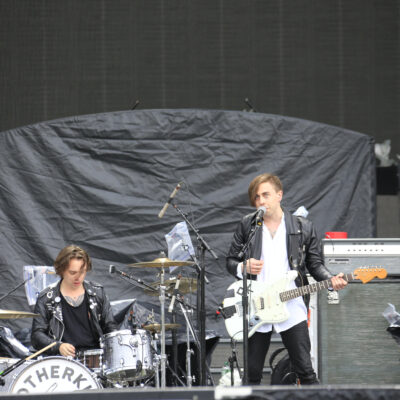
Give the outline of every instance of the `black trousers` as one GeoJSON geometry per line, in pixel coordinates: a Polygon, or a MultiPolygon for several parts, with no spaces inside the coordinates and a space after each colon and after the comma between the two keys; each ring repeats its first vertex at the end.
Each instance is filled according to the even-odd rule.
{"type": "MultiPolygon", "coordinates": [[[[294,370],[300,380],[300,384],[314,384],[318,383],[315,373],[312,366],[310,353],[311,346],[307,324],[306,320],[289,329],[280,333],[283,343],[287,350],[294,370]]],[[[260,385],[266,355],[269,349],[272,332],[263,333],[257,332],[249,338],[248,347],[248,369],[249,385],[260,385]]]]}

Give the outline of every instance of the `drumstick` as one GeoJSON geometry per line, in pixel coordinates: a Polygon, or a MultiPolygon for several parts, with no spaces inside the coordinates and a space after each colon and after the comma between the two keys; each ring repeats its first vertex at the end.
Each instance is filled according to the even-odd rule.
{"type": "Polygon", "coordinates": [[[2,377],[6,375],[25,362],[35,357],[49,349],[55,345],[56,345],[57,342],[54,342],[33,354],[29,356],[24,359],[22,359],[4,370],[5,371],[0,372],[0,376],[2,377]]]}
{"type": "Polygon", "coordinates": [[[53,342],[42,349],[33,354],[25,359],[25,361],[29,360],[37,356],[42,353],[51,348],[55,345],[57,344],[57,342],[53,342]]]}

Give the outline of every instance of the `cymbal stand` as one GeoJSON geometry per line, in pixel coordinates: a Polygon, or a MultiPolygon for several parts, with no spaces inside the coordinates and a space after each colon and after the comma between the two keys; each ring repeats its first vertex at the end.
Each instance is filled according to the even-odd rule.
{"type": "Polygon", "coordinates": [[[161,326],[161,388],[166,388],[166,348],[165,325],[165,292],[166,288],[165,283],[165,271],[162,265],[160,275],[160,294],[159,298],[160,302],[161,326]]]}
{"type": "Polygon", "coordinates": [[[191,371],[191,359],[192,351],[190,345],[190,331],[198,349],[200,347],[200,343],[194,329],[189,317],[188,318],[188,313],[192,313],[193,310],[189,310],[183,303],[184,302],[179,301],[180,308],[186,321],[186,343],[187,347],[186,354],[186,374],[187,386],[190,387],[192,386],[193,379],[191,371]]]}
{"type": "MultiPolygon", "coordinates": [[[[178,351],[177,334],[175,329],[174,328],[171,332],[172,342],[172,353],[173,357],[172,370],[174,371],[173,376],[174,374],[173,380],[174,385],[177,386],[177,380],[176,378],[178,370],[178,351]]],[[[172,324],[176,324],[177,323],[176,316],[176,312],[174,308],[172,311],[172,319],[171,317],[172,324]]],[[[170,365],[168,369],[171,369],[170,365]]]]}
{"type": "Polygon", "coordinates": [[[160,388],[160,379],[159,375],[160,363],[160,357],[157,353],[156,351],[157,349],[157,334],[155,333],[153,337],[153,342],[154,342],[153,346],[155,350],[155,354],[156,352],[154,359],[153,364],[155,372],[155,384],[156,388],[160,388]]]}

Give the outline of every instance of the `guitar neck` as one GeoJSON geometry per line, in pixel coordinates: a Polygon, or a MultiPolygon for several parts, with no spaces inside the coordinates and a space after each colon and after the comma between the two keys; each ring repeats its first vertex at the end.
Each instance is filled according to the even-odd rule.
{"type": "MultiPolygon", "coordinates": [[[[330,278],[326,280],[307,285],[299,287],[280,293],[280,299],[282,302],[290,300],[304,295],[309,294],[315,293],[323,289],[327,289],[333,286],[330,278]]],[[[349,282],[355,279],[352,272],[348,274],[346,274],[341,278],[349,282]]]]}

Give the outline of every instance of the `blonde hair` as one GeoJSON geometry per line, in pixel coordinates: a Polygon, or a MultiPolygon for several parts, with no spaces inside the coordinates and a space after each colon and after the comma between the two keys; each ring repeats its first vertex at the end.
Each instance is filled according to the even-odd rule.
{"type": "Polygon", "coordinates": [[[256,176],[251,182],[248,189],[248,193],[250,204],[251,206],[255,206],[255,202],[258,188],[260,184],[268,182],[272,184],[275,187],[276,191],[283,191],[283,188],[282,183],[279,178],[275,175],[268,173],[263,173],[263,174],[256,176]]]}

